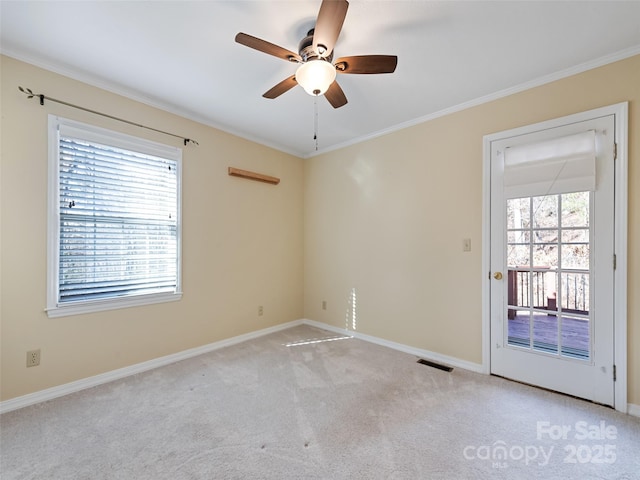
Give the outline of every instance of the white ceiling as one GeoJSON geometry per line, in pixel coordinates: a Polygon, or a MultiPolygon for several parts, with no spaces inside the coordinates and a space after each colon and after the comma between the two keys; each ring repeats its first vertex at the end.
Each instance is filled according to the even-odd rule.
{"type": "MultiPolygon", "coordinates": [[[[5,54],[305,158],[431,118],[445,112],[640,53],[640,1],[546,1],[524,2],[385,0],[352,0],[333,57],[369,54],[398,55],[397,72],[383,75],[339,75],[338,80],[350,103],[334,110],[323,97],[318,99],[318,151],[314,139],[314,99],[298,86],[274,100],[263,99],[262,94],[295,71],[296,65],[234,43],[235,33],[244,32],[296,52],[298,43],[314,25],[321,0],[271,1],[69,1],[1,1],[0,49],[5,54]]],[[[26,77],[21,86],[33,88],[26,77]]]]}

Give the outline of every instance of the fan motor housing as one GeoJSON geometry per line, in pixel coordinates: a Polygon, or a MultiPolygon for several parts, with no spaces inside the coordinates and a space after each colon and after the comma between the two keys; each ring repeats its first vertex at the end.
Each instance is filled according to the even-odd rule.
{"type": "Polygon", "coordinates": [[[313,47],[313,43],[314,29],[308,30],[307,36],[302,39],[299,44],[298,49],[298,53],[302,58],[303,62],[313,59],[323,59],[331,63],[333,56],[333,51],[327,56],[322,54],[326,52],[326,48],[322,45],[318,46],[320,51],[316,51],[313,47]]]}

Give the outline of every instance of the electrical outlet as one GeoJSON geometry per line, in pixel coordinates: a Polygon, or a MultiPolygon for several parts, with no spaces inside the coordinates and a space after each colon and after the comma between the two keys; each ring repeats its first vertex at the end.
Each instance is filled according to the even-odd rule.
{"type": "Polygon", "coordinates": [[[40,363],[40,358],[41,354],[40,349],[29,351],[27,353],[27,358],[26,365],[27,367],[31,367],[38,366],[40,363]]]}
{"type": "Polygon", "coordinates": [[[325,310],[327,309],[327,303],[324,299],[322,302],[322,309],[325,310]]]}
{"type": "Polygon", "coordinates": [[[258,315],[261,316],[263,315],[263,306],[259,306],[258,309],[258,315]]]}
{"type": "Polygon", "coordinates": [[[470,238],[467,238],[463,239],[463,251],[466,252],[470,252],[471,250],[471,240],[470,238]]]}

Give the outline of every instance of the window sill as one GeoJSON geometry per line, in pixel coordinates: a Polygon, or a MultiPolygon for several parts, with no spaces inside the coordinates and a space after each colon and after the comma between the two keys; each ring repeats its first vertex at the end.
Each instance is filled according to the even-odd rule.
{"type": "Polygon", "coordinates": [[[177,301],[181,300],[182,296],[182,292],[164,293],[144,295],[112,299],[88,301],[83,301],[48,307],[46,311],[49,318],[55,318],[117,309],[177,301]]]}

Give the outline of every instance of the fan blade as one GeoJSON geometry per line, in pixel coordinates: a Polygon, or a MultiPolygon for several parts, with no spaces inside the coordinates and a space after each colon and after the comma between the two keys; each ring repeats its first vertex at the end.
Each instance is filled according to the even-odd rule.
{"type": "Polygon", "coordinates": [[[314,30],[313,43],[314,51],[318,52],[322,57],[328,57],[332,52],[341,30],[344,22],[349,4],[346,0],[323,0],[318,15],[314,30]],[[325,51],[320,53],[317,46],[323,46],[325,51]]]}
{"type": "Polygon", "coordinates": [[[267,54],[272,55],[285,60],[301,62],[302,60],[299,55],[286,49],[256,37],[243,33],[238,33],[235,38],[236,42],[267,54]]]}
{"type": "Polygon", "coordinates": [[[392,73],[395,71],[397,64],[397,56],[383,55],[365,55],[361,56],[340,57],[335,63],[336,69],[338,73],[351,74],[369,74],[392,73]]]}
{"type": "Polygon", "coordinates": [[[336,80],[330,86],[328,90],[324,94],[329,102],[334,108],[338,108],[345,105],[347,103],[347,99],[343,91],[336,80]]]}
{"type": "Polygon", "coordinates": [[[268,91],[263,94],[263,97],[271,99],[274,99],[286,92],[297,85],[297,80],[296,82],[295,75],[284,80],[276,85],[268,91]]]}

